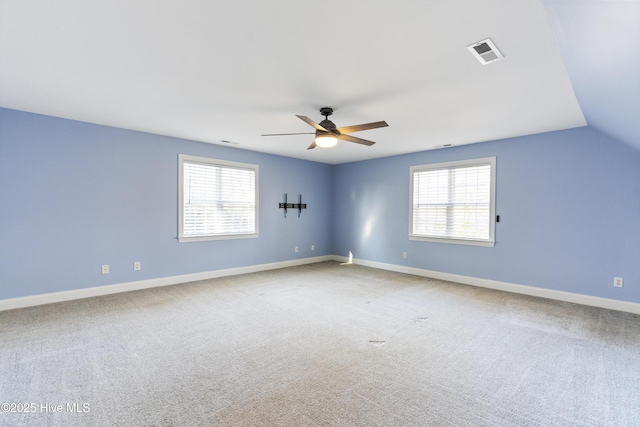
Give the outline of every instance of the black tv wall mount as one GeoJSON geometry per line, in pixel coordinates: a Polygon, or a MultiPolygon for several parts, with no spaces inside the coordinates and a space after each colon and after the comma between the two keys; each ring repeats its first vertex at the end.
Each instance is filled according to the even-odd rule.
{"type": "Polygon", "coordinates": [[[298,216],[299,218],[302,210],[302,209],[306,209],[308,205],[302,203],[302,196],[300,193],[298,199],[298,203],[287,203],[287,193],[284,193],[284,201],[283,203],[279,203],[279,207],[280,209],[284,209],[284,217],[286,218],[287,213],[287,209],[298,209],[298,216]]]}

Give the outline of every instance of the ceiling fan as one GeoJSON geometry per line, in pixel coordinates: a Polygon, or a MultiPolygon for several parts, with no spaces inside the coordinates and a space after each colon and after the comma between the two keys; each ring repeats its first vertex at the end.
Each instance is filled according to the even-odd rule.
{"type": "MultiPolygon", "coordinates": [[[[341,127],[336,127],[334,123],[327,118],[333,114],[333,109],[329,107],[322,107],[319,112],[325,117],[319,124],[305,116],[297,115],[296,116],[317,130],[315,132],[316,137],[308,149],[313,149],[318,146],[323,147],[332,147],[337,144],[337,140],[341,140],[369,146],[375,144],[375,142],[348,135],[349,133],[389,126],[385,121],[381,121],[357,125],[341,127]]],[[[264,134],[261,136],[279,136],[290,135],[315,134],[311,132],[309,133],[264,134]]]]}

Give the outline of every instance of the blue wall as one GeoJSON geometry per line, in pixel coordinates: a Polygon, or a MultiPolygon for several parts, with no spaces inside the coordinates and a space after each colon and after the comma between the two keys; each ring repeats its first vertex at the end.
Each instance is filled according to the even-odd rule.
{"type": "Polygon", "coordinates": [[[635,302],[640,302],[640,152],[588,128],[575,129],[340,165],[334,167],[334,235],[332,253],[347,257],[350,251],[358,259],[398,265],[635,302]],[[494,248],[414,241],[408,240],[409,200],[409,166],[481,157],[497,156],[497,182],[496,209],[501,221],[496,224],[496,244],[494,248]],[[624,277],[624,289],[612,287],[613,276],[624,277]],[[401,258],[404,251],[408,253],[407,259],[401,258]]]}
{"type": "Polygon", "coordinates": [[[333,254],[347,256],[350,251],[359,259],[629,301],[640,302],[640,152],[588,128],[583,128],[333,166],[220,146],[118,129],[0,108],[0,295],[2,299],[333,254]],[[502,219],[496,226],[496,245],[492,248],[412,241],[408,240],[409,166],[489,156],[497,156],[497,212],[502,219]],[[260,238],[178,244],[177,242],[177,169],[179,152],[260,165],[260,238]],[[294,211],[285,219],[277,205],[285,192],[295,198],[300,192],[308,206],[299,219],[294,211]],[[612,288],[613,276],[624,277],[624,289],[612,288]],[[110,275],[101,275],[100,265],[110,264],[110,275]],[[133,261],[141,261],[142,271],[133,272],[133,261]]]}
{"type": "Polygon", "coordinates": [[[111,284],[327,255],[331,253],[331,186],[332,167],[328,165],[220,146],[84,123],[0,108],[0,299],[4,299],[111,284]],[[260,238],[189,243],[177,243],[177,223],[178,153],[259,164],[260,238]],[[294,212],[285,217],[278,205],[285,192],[295,199],[301,193],[309,208],[298,218],[294,212]],[[110,264],[110,275],[101,275],[101,264],[110,264]],[[133,261],[140,261],[143,269],[133,272],[133,261]],[[294,254],[294,246],[299,246],[299,252],[294,254]]]}

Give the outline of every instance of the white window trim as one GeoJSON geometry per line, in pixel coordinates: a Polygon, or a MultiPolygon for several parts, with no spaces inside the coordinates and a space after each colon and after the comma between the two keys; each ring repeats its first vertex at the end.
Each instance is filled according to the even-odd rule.
{"type": "Polygon", "coordinates": [[[178,241],[182,243],[187,242],[236,239],[255,238],[259,237],[259,205],[258,201],[259,189],[258,184],[259,166],[255,164],[250,164],[197,156],[183,154],[179,154],[178,157],[178,221],[178,241]],[[211,165],[234,167],[246,169],[253,169],[255,172],[255,228],[254,233],[230,234],[224,234],[196,236],[184,236],[183,210],[184,206],[184,174],[183,165],[185,161],[190,162],[211,165]]]}
{"type": "Polygon", "coordinates": [[[443,243],[469,245],[489,247],[494,247],[495,243],[495,208],[496,168],[496,157],[489,157],[439,163],[410,166],[409,217],[409,240],[443,243]],[[414,173],[418,171],[424,171],[440,169],[446,169],[454,167],[483,165],[489,163],[491,167],[490,180],[490,202],[489,225],[489,240],[466,239],[439,237],[430,237],[413,234],[413,215],[414,173]]]}

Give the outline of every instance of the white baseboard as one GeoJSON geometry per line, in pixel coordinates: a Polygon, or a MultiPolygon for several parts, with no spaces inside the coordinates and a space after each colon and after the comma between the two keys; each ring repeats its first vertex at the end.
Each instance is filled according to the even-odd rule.
{"type": "MultiPolygon", "coordinates": [[[[351,263],[365,266],[414,275],[449,281],[469,285],[504,291],[532,296],[597,307],[636,314],[640,314],[640,303],[636,303],[555,290],[515,284],[493,280],[440,272],[429,270],[370,261],[357,259],[353,259],[351,263]]],[[[350,258],[337,256],[332,256],[332,260],[348,263],[350,258]]]]}
{"type": "Polygon", "coordinates": [[[80,289],[50,293],[0,300],[0,311],[15,309],[86,298],[131,291],[177,284],[228,276],[276,269],[308,264],[332,260],[332,255],[315,257],[265,264],[218,270],[138,281],[80,289]]]}
{"type": "MultiPolygon", "coordinates": [[[[215,278],[270,270],[314,263],[332,260],[346,263],[350,262],[349,258],[335,255],[331,255],[257,265],[210,271],[131,282],[73,290],[0,300],[0,311],[15,309],[105,295],[190,282],[215,278]]],[[[542,288],[454,274],[365,260],[353,259],[351,263],[375,268],[481,287],[568,302],[631,313],[640,314],[640,303],[635,303],[542,288]]]]}

